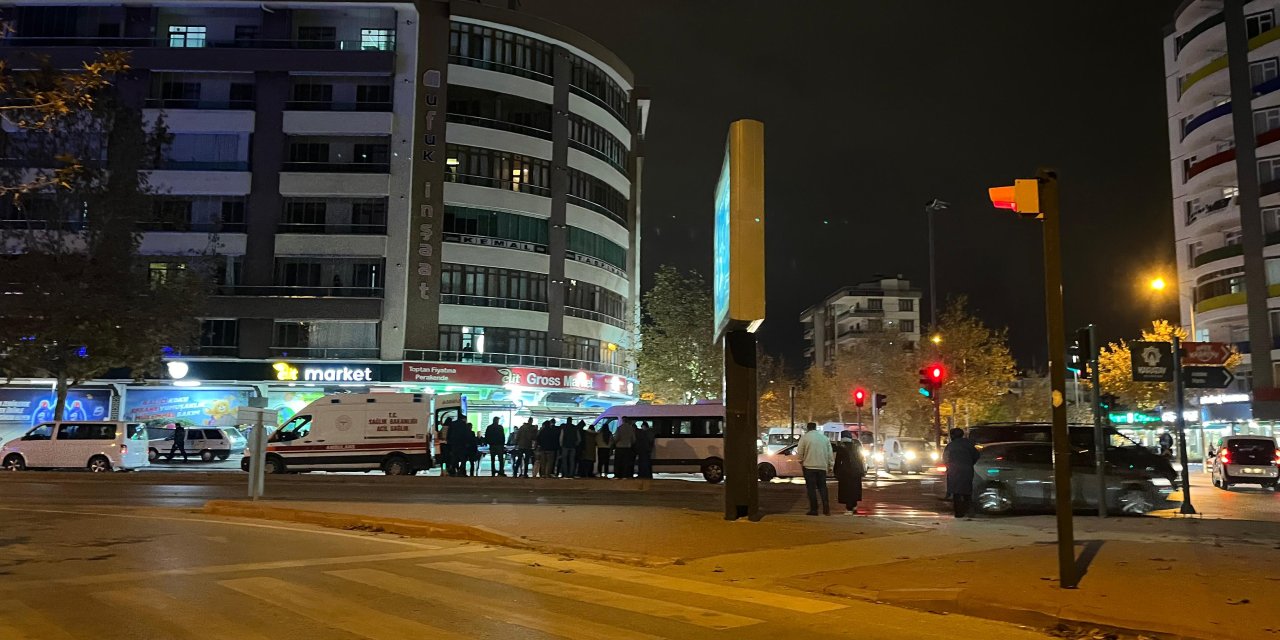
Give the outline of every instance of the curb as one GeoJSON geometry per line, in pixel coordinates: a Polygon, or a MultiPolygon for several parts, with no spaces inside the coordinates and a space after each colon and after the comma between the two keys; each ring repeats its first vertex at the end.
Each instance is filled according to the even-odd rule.
{"type": "Polygon", "coordinates": [[[649,568],[668,566],[681,563],[680,559],[649,556],[530,541],[482,526],[384,517],[377,517],[355,514],[313,511],[271,506],[232,500],[213,500],[206,502],[201,512],[212,515],[271,520],[316,525],[329,528],[381,532],[413,537],[460,540],[533,551],[649,568]]]}
{"type": "Polygon", "coordinates": [[[1174,640],[1215,640],[1214,636],[1205,635],[1201,632],[1183,628],[1170,628],[1168,624],[1157,630],[1133,627],[1134,622],[1090,612],[1079,611],[1069,606],[1056,607],[1056,611],[1045,611],[991,601],[988,594],[975,594],[966,589],[942,588],[867,590],[837,584],[824,587],[820,592],[827,595],[931,612],[939,612],[1000,621],[1040,629],[1048,629],[1060,626],[1086,628],[1128,636],[1174,640]]]}

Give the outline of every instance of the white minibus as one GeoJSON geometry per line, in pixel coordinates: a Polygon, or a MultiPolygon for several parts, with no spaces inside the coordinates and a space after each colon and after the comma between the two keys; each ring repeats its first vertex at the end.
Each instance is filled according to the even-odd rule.
{"type": "Polygon", "coordinates": [[[656,432],[652,463],[655,471],[684,473],[701,472],[708,482],[717,483],[724,479],[724,450],[723,433],[725,413],[723,403],[708,403],[689,405],[616,405],[607,409],[598,416],[593,424],[597,431],[607,426],[612,434],[626,417],[632,419],[637,427],[647,423],[656,432]]]}

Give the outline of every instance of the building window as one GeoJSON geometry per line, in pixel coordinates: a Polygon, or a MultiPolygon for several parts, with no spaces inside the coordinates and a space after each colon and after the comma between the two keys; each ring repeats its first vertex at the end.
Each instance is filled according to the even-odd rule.
{"type": "Polygon", "coordinates": [[[570,90],[583,96],[612,112],[622,122],[626,124],[629,98],[627,93],[604,70],[592,63],[576,55],[570,54],[571,67],[570,90]]]}
{"type": "Polygon", "coordinates": [[[1194,265],[1196,258],[1204,251],[1203,246],[1203,242],[1199,241],[1187,243],[1187,252],[1189,264],[1194,265]]]}
{"type": "Polygon", "coordinates": [[[1280,61],[1276,58],[1271,58],[1250,63],[1249,69],[1251,86],[1255,87],[1273,79],[1280,75],[1280,61]]]}
{"type": "Polygon", "coordinates": [[[1269,234],[1280,232],[1280,207],[1269,207],[1263,209],[1261,212],[1264,228],[1264,233],[1269,234]]]}
{"type": "Polygon", "coordinates": [[[249,47],[257,44],[259,38],[260,30],[258,25],[236,25],[234,31],[234,42],[237,47],[249,47]]]}
{"type": "Polygon", "coordinates": [[[1242,229],[1233,229],[1223,232],[1224,246],[1231,246],[1240,245],[1242,242],[1242,229]]]}
{"type": "Polygon", "coordinates": [[[238,320],[232,319],[206,319],[201,321],[201,328],[199,342],[199,352],[203,354],[221,354],[234,353],[238,343],[238,320]]]}
{"type": "Polygon", "coordinates": [[[621,246],[604,237],[577,227],[569,227],[567,249],[577,254],[602,261],[625,273],[626,269],[627,250],[621,246]]]}
{"type": "Polygon", "coordinates": [[[547,139],[551,138],[552,107],[547,103],[493,91],[460,85],[450,87],[447,108],[449,121],[510,131],[547,139]]]}
{"type": "MultiPolygon", "coordinates": [[[[445,211],[443,233],[488,238],[493,238],[536,245],[530,249],[545,254],[548,241],[548,220],[513,213],[447,205],[445,211]]],[[[445,241],[458,241],[462,238],[452,238],[446,235],[445,241]]]]}
{"type": "Polygon", "coordinates": [[[290,162],[328,163],[329,159],[329,145],[326,143],[292,143],[290,146],[290,162]]]}
{"type": "Polygon", "coordinates": [[[915,320],[899,320],[899,328],[900,332],[905,333],[915,333],[915,320]]]}
{"type": "Polygon", "coordinates": [[[587,152],[605,160],[625,175],[627,175],[627,150],[621,141],[599,125],[576,114],[569,114],[569,141],[571,146],[587,152]]]}
{"type": "Polygon", "coordinates": [[[898,301],[898,312],[910,312],[914,311],[914,299],[906,298],[899,298],[898,301]]]}
{"type": "Polygon", "coordinates": [[[322,233],[325,224],[326,210],[326,202],[322,200],[290,200],[285,203],[284,217],[282,224],[289,227],[288,232],[305,233],[322,233]]]}
{"type": "Polygon", "coordinates": [[[304,79],[293,86],[293,101],[286,107],[292,110],[328,110],[331,106],[333,99],[333,85],[328,83],[316,83],[304,79]]]}
{"type": "Polygon", "coordinates": [[[1254,123],[1255,135],[1260,135],[1275,129],[1280,128],[1280,107],[1256,111],[1254,114],[1254,123]]]}
{"type": "Polygon", "coordinates": [[[150,262],[148,265],[149,282],[153,285],[161,285],[167,282],[178,274],[186,269],[186,264],[182,262],[150,262]]]}
{"type": "Polygon", "coordinates": [[[362,111],[374,111],[389,110],[392,106],[391,85],[356,85],[356,109],[362,111]]]}
{"type": "Polygon", "coordinates": [[[571,316],[594,320],[618,326],[625,326],[626,306],[625,298],[617,293],[594,284],[571,280],[565,294],[566,313],[571,316]]]}
{"type": "Polygon", "coordinates": [[[546,160],[485,148],[447,144],[446,167],[449,181],[530,193],[550,196],[550,163],[546,160]]]}
{"type": "Polygon", "coordinates": [[[384,143],[358,143],[353,145],[353,150],[354,162],[357,164],[385,164],[389,163],[389,145],[384,143]]]}
{"type": "MultiPolygon", "coordinates": [[[[498,327],[481,327],[450,325],[441,325],[439,331],[439,347],[443,351],[463,352],[460,359],[470,359],[469,354],[506,354],[532,356],[546,356],[546,333],[541,331],[498,327]]],[[[496,361],[505,363],[505,359],[492,359],[496,361]]],[[[476,360],[485,359],[477,355],[476,360]]]]}
{"type": "Polygon", "coordinates": [[[275,285],[289,289],[285,293],[301,296],[326,297],[381,297],[383,285],[383,260],[379,258],[330,258],[291,257],[275,259],[275,285]]]}
{"type": "Polygon", "coordinates": [[[394,49],[394,32],[390,29],[361,29],[360,33],[361,37],[360,48],[366,51],[374,50],[379,51],[389,51],[394,49]]]}
{"type": "Polygon", "coordinates": [[[867,300],[867,309],[875,311],[883,310],[883,300],[879,298],[872,298],[867,300]]]}
{"type": "Polygon", "coordinates": [[[162,107],[169,108],[198,108],[201,94],[201,84],[197,82],[163,82],[161,86],[161,98],[163,102],[162,107]]]}
{"type": "Polygon", "coordinates": [[[1247,37],[1251,39],[1275,27],[1273,10],[1266,11],[1246,16],[1247,37]]]}
{"type": "Polygon", "coordinates": [[[254,84],[250,83],[231,83],[229,90],[229,108],[234,109],[253,109],[256,101],[256,88],[254,84]]]}
{"type": "Polygon", "coordinates": [[[451,63],[463,65],[526,77],[550,83],[553,69],[553,47],[549,44],[533,38],[508,32],[466,23],[452,22],[450,29],[449,54],[451,63]]]}
{"type": "Polygon", "coordinates": [[[603,180],[576,169],[569,169],[569,175],[570,179],[568,197],[570,201],[603,214],[625,226],[627,217],[627,198],[603,180]]]}
{"type": "Polygon", "coordinates": [[[169,46],[175,48],[201,48],[206,46],[206,35],[207,31],[205,26],[191,25],[171,25],[168,30],[169,32],[169,46]]]}
{"type": "Polygon", "coordinates": [[[867,332],[879,332],[884,330],[883,320],[876,318],[878,319],[867,319],[867,332]]]}
{"type": "Polygon", "coordinates": [[[480,306],[537,311],[547,311],[547,276],[543,274],[503,268],[444,263],[441,270],[441,303],[480,306]]]}
{"type": "Polygon", "coordinates": [[[378,352],[378,322],[313,321],[297,322],[285,321],[275,323],[273,350],[281,357],[352,358],[365,357],[376,357],[378,352]]]}
{"type": "Polygon", "coordinates": [[[1258,162],[1259,180],[1260,184],[1264,185],[1275,180],[1280,180],[1280,157],[1272,157],[1270,158],[1260,159],[1258,162]]]}
{"type": "Polygon", "coordinates": [[[329,26],[310,26],[306,27],[299,27],[298,32],[298,44],[299,48],[308,49],[332,49],[336,48],[336,28],[329,26]]]}

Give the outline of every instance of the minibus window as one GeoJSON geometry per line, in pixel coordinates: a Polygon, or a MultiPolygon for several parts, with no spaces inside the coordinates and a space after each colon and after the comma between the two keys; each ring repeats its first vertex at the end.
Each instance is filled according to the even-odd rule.
{"type": "Polygon", "coordinates": [[[707,436],[718,437],[723,435],[723,422],[722,418],[716,417],[707,418],[707,436]]]}
{"type": "Polygon", "coordinates": [[[275,441],[288,441],[304,437],[309,434],[312,417],[308,415],[297,415],[278,430],[271,438],[275,441]]]}

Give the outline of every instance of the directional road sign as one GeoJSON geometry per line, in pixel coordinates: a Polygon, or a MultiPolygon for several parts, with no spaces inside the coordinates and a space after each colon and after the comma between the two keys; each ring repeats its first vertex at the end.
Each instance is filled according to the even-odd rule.
{"type": "Polygon", "coordinates": [[[1183,349],[1182,365],[1221,365],[1225,364],[1234,351],[1227,343],[1217,342],[1185,342],[1181,345],[1183,349]]]}
{"type": "Polygon", "coordinates": [[[1189,367],[1183,369],[1186,388],[1199,388],[1218,389],[1228,387],[1235,378],[1225,367],[1215,366],[1213,367],[1189,367]]]}
{"type": "Polygon", "coordinates": [[[1130,342],[1132,373],[1132,377],[1135,382],[1173,382],[1173,356],[1171,343],[1165,342],[1140,342],[1130,342]]]}

